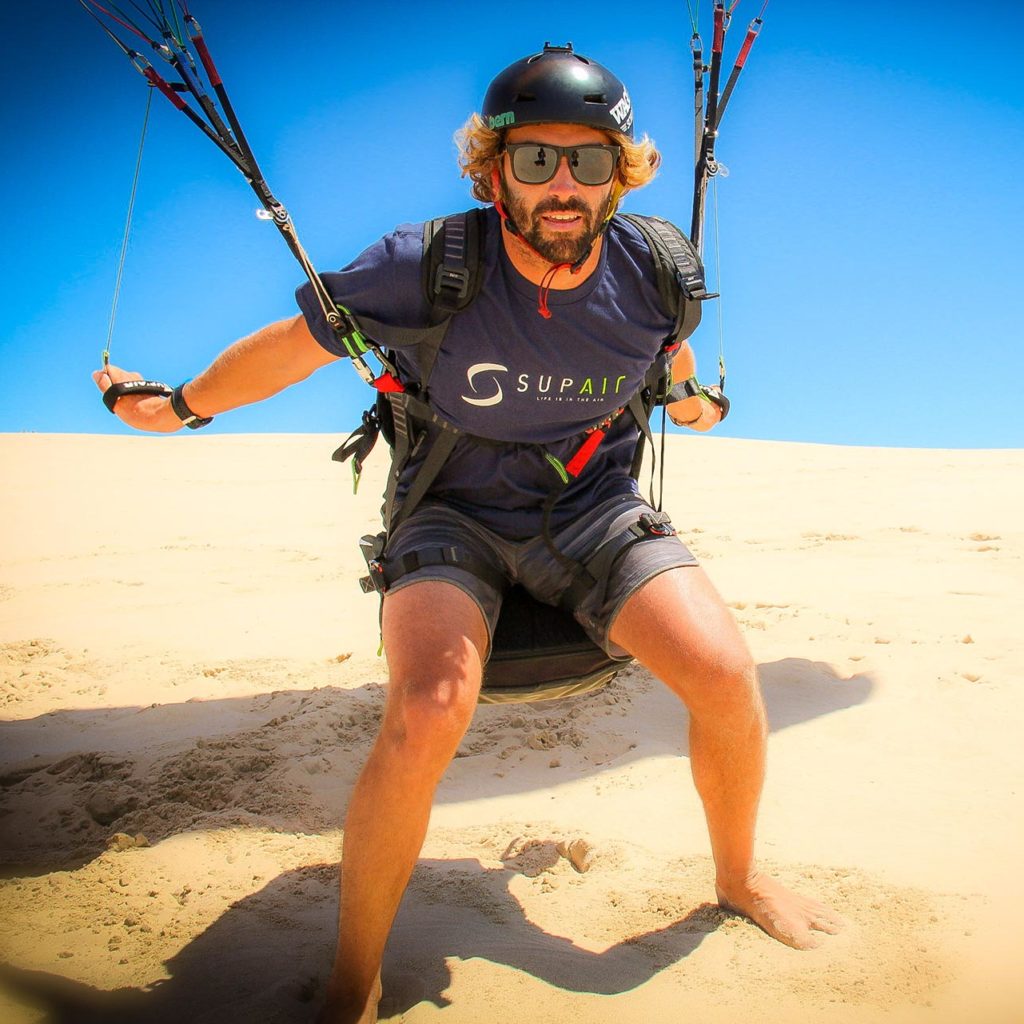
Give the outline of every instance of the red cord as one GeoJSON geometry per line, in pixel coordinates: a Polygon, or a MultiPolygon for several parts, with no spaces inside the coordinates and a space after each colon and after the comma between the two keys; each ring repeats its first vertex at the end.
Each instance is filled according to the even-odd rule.
{"type": "MultiPolygon", "coordinates": [[[[583,264],[590,255],[589,249],[583,258],[575,263],[565,262],[551,265],[545,272],[539,285],[538,298],[538,313],[546,319],[550,319],[552,315],[547,300],[555,276],[560,269],[568,268],[573,275],[581,272],[583,264]]],[[[494,205],[502,221],[523,245],[545,262],[550,263],[519,231],[510,218],[501,200],[495,200],[494,205]]]]}

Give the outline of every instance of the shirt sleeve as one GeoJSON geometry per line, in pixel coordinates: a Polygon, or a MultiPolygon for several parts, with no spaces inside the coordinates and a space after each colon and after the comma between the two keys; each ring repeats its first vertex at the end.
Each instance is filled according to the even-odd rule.
{"type": "MultiPolygon", "coordinates": [[[[367,248],[351,263],[340,271],[324,273],[321,278],[334,301],[356,317],[364,316],[392,326],[421,328],[429,323],[429,308],[422,290],[421,268],[423,225],[405,223],[367,248]]],[[[347,357],[349,353],[328,323],[310,283],[306,282],[296,290],[296,301],[312,334],[323,347],[335,355],[347,357]]]]}

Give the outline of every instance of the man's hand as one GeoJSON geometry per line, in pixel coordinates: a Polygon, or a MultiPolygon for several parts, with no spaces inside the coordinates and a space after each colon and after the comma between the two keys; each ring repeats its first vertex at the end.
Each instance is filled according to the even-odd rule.
{"type": "MultiPolygon", "coordinates": [[[[144,431],[170,433],[182,428],[182,423],[171,407],[169,398],[155,395],[133,395],[127,394],[118,399],[114,406],[114,411],[118,418],[135,429],[144,431]]],[[[126,371],[111,364],[104,369],[93,372],[93,378],[102,394],[114,383],[143,379],[140,374],[126,371]]]]}
{"type": "MultiPolygon", "coordinates": [[[[702,432],[708,431],[720,422],[723,417],[722,408],[714,401],[700,395],[693,395],[668,404],[666,408],[668,415],[674,424],[702,432]]],[[[720,394],[721,390],[716,385],[705,386],[708,391],[720,394]]]]}

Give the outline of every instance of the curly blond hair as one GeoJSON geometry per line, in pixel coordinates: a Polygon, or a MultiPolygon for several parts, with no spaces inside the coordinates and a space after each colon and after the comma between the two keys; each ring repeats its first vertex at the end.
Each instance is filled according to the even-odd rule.
{"type": "MultiPolygon", "coordinates": [[[[473,197],[482,202],[494,202],[495,198],[492,181],[492,169],[500,158],[504,141],[504,132],[490,129],[478,114],[474,112],[455,136],[462,177],[469,177],[473,182],[471,190],[473,197]]],[[[638,142],[633,142],[619,132],[607,131],[612,143],[621,148],[617,176],[620,193],[642,187],[653,179],[661,162],[661,155],[647,135],[638,142]]]]}

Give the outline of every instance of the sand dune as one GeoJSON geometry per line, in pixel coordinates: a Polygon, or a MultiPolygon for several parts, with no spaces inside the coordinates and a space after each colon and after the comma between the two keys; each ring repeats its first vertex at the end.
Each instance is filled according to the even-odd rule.
{"type": "MultiPolygon", "coordinates": [[[[1024,1022],[1021,970],[1024,830],[1024,642],[1024,452],[878,450],[673,436],[665,504],[740,620],[758,661],[773,732],[760,832],[762,858],[790,883],[835,905],[848,927],[817,950],[798,954],[716,907],[703,817],[688,774],[684,709],[643,670],[631,667],[603,692],[548,704],[482,707],[442,785],[428,842],[388,948],[382,1020],[495,1024],[525,1018],[582,1022],[978,1022],[1024,1022]]],[[[0,952],[0,1021],[310,1021],[333,949],[341,814],[384,702],[375,599],[360,594],[358,535],[376,528],[385,456],[376,453],[358,494],[329,457],[335,439],[317,436],[105,437],[8,434],[0,438],[0,461],[9,496],[0,508],[0,952]]]]}

